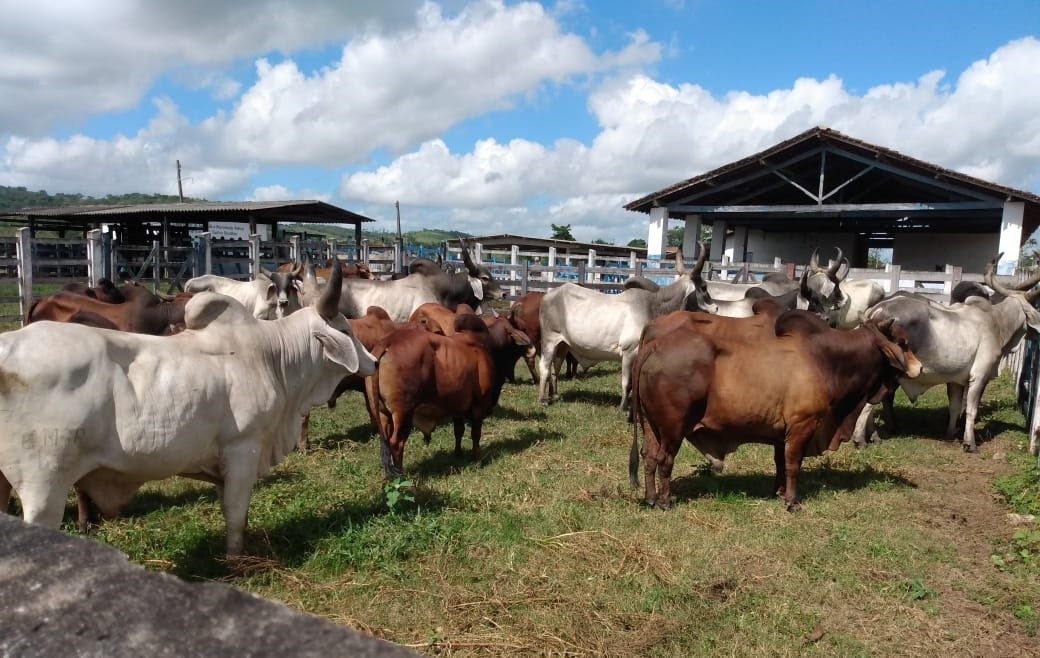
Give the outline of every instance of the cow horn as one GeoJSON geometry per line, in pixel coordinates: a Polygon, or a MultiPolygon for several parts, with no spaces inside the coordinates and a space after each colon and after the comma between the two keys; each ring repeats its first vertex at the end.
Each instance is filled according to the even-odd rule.
{"type": "Polygon", "coordinates": [[[830,263],[826,272],[828,277],[837,283],[839,281],[835,277],[839,268],[841,267],[844,257],[843,253],[840,247],[836,247],[837,255],[835,259],[830,263]]]}
{"type": "Polygon", "coordinates": [[[262,266],[261,267],[259,272],[268,278],[273,278],[273,272],[262,266]]]}
{"type": "Polygon", "coordinates": [[[810,269],[815,273],[819,273],[822,269],[819,264],[818,257],[818,248],[815,248],[810,258],[809,265],[810,269]]]}
{"type": "Polygon", "coordinates": [[[329,277],[329,280],[317,303],[316,308],[320,316],[327,320],[331,320],[339,314],[339,303],[342,292],[342,287],[343,275],[340,267],[332,267],[329,277]]]}
{"type": "Polygon", "coordinates": [[[676,248],[675,262],[676,264],[676,272],[681,276],[687,273],[687,270],[684,263],[682,249],[681,245],[676,248]]]}
{"type": "Polygon", "coordinates": [[[691,278],[700,275],[707,258],[707,252],[703,244],[698,241],[697,244],[698,255],[696,260],[690,273],[691,278]]]}
{"type": "Polygon", "coordinates": [[[834,279],[836,283],[840,283],[844,281],[847,277],[850,269],[850,265],[849,261],[847,257],[843,257],[841,260],[841,265],[837,271],[834,279]]]}
{"type": "Polygon", "coordinates": [[[465,266],[472,276],[477,277],[480,275],[480,271],[474,262],[469,252],[469,248],[466,242],[463,238],[460,238],[461,249],[462,253],[462,258],[465,266]]]}
{"type": "Polygon", "coordinates": [[[996,264],[1002,256],[1004,252],[1000,252],[996,257],[987,262],[984,272],[984,281],[988,286],[998,293],[1007,297],[1013,296],[1017,291],[1011,289],[996,281],[994,274],[996,264]]]}
{"type": "Polygon", "coordinates": [[[802,298],[806,300],[812,300],[812,293],[808,286],[808,281],[809,269],[807,268],[803,270],[803,271],[799,281],[799,293],[802,298]]]}
{"type": "Polygon", "coordinates": [[[294,266],[290,273],[291,275],[299,278],[303,270],[303,263],[297,261],[294,266]]]}

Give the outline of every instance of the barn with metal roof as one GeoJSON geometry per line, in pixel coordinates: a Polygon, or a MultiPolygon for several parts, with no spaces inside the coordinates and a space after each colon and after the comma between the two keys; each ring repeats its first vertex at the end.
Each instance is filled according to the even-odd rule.
{"type": "Polygon", "coordinates": [[[287,201],[197,202],[106,206],[92,205],[47,208],[29,208],[3,213],[3,219],[28,226],[35,230],[50,230],[85,234],[87,230],[106,226],[117,235],[123,244],[148,244],[157,239],[164,246],[175,246],[188,243],[195,232],[208,231],[216,237],[244,239],[251,234],[259,234],[266,240],[280,236],[279,223],[345,224],[354,226],[356,242],[360,243],[362,223],[376,220],[318,200],[291,200],[287,201]]]}
{"type": "Polygon", "coordinates": [[[856,268],[866,266],[870,248],[891,248],[893,261],[910,268],[928,269],[943,263],[959,264],[969,271],[981,271],[985,262],[999,251],[1004,253],[997,270],[1008,274],[1016,264],[1022,242],[1040,226],[1040,196],[955,172],[849,136],[825,127],[816,127],[750,156],[664,188],[625,205],[626,209],[650,214],[649,251],[652,257],[661,253],[670,220],[683,220],[687,227],[684,252],[690,253],[702,224],[711,225],[711,259],[717,260],[727,255],[731,261],[769,262],[776,258],[803,263],[814,248],[840,247],[856,268]]]}

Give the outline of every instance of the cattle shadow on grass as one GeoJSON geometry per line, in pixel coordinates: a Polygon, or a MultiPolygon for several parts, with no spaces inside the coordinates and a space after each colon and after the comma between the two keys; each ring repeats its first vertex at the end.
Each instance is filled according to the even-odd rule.
{"type": "Polygon", "coordinates": [[[620,395],[614,392],[598,391],[592,391],[580,389],[573,389],[560,392],[560,401],[565,402],[575,402],[588,403],[603,406],[619,407],[620,403],[620,395]]]}
{"type": "MultiPolygon", "coordinates": [[[[773,469],[755,473],[743,473],[714,475],[707,463],[696,467],[692,474],[674,478],[671,483],[671,491],[673,498],[680,501],[707,498],[775,498],[773,469]]],[[[822,491],[852,491],[881,486],[886,487],[917,488],[916,484],[900,475],[875,468],[869,465],[861,469],[843,469],[824,464],[818,466],[804,465],[798,477],[798,496],[801,501],[811,500],[822,491]]]]}
{"type": "Polygon", "coordinates": [[[373,429],[369,421],[347,429],[345,432],[328,434],[324,436],[316,436],[312,433],[310,440],[311,447],[329,450],[334,450],[339,448],[346,443],[366,444],[370,442],[378,436],[377,430],[373,429]]]}
{"type": "MultiPolygon", "coordinates": [[[[880,433],[884,438],[914,437],[942,442],[959,443],[963,435],[964,423],[963,415],[959,421],[956,440],[946,436],[946,429],[948,421],[948,409],[945,405],[940,407],[918,406],[899,406],[894,410],[895,422],[895,431],[885,425],[882,414],[878,412],[876,416],[880,433]]],[[[1023,423],[1010,421],[999,415],[1008,411],[1007,405],[984,400],[980,405],[975,426],[976,443],[980,445],[1007,431],[1024,431],[1023,423]]]]}
{"type": "MultiPolygon", "coordinates": [[[[463,455],[456,455],[454,451],[454,442],[449,431],[447,440],[443,442],[443,449],[411,465],[407,464],[407,447],[405,457],[405,466],[406,476],[411,475],[431,478],[449,476],[462,470],[475,467],[483,468],[502,458],[520,453],[543,441],[557,441],[565,438],[563,434],[557,432],[541,430],[519,429],[515,437],[488,441],[486,434],[481,444],[481,456],[479,461],[475,461],[471,458],[469,432],[467,427],[467,433],[463,439],[463,455]]],[[[417,434],[409,439],[409,443],[415,438],[421,439],[421,435],[417,434]]],[[[437,444],[436,434],[430,444],[437,444]]]]}
{"type": "Polygon", "coordinates": [[[434,516],[441,510],[461,507],[464,503],[450,495],[419,486],[411,489],[416,501],[400,505],[398,511],[390,511],[382,492],[317,512],[309,508],[302,508],[276,522],[262,523],[251,520],[245,532],[244,557],[236,566],[224,561],[224,531],[203,534],[187,547],[171,572],[187,580],[228,579],[258,571],[266,571],[277,567],[298,568],[320,553],[337,552],[336,559],[343,561],[343,566],[361,568],[390,549],[380,543],[385,534],[378,529],[385,525],[407,524],[415,517],[410,511],[419,508],[424,518],[434,516]]]}

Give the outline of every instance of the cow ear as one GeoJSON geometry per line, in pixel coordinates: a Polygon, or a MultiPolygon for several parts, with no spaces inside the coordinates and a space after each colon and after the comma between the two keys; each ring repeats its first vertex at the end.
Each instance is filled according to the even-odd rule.
{"type": "Polygon", "coordinates": [[[313,335],[321,344],[327,358],[336,363],[344,367],[351,373],[356,373],[359,368],[359,356],[354,341],[348,338],[338,340],[332,336],[324,333],[316,332],[313,335]]]}
{"type": "Polygon", "coordinates": [[[292,287],[296,289],[299,294],[303,294],[303,281],[299,279],[294,279],[292,282],[292,287]]]}
{"type": "Polygon", "coordinates": [[[267,286],[266,296],[268,300],[275,298],[277,295],[277,290],[275,285],[272,283],[267,286]]]}
{"type": "Polygon", "coordinates": [[[469,278],[469,283],[472,289],[474,296],[479,300],[483,300],[484,298],[483,284],[480,280],[474,277],[469,278]]]}

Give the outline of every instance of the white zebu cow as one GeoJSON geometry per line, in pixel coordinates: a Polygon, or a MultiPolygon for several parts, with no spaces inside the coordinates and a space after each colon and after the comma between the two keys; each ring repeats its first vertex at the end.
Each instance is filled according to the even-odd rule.
{"type": "Polygon", "coordinates": [[[144,482],[180,474],[218,484],[227,533],[227,554],[240,554],[252,485],[295,446],[303,415],[312,407],[325,402],[346,373],[373,374],[376,366],[373,356],[356,340],[345,318],[338,312],[339,284],[324,292],[318,305],[275,321],[259,321],[228,296],[199,292],[185,307],[187,331],[167,338],[105,330],[77,324],[42,322],[0,336],[0,499],[5,510],[12,484],[22,501],[24,520],[58,528],[69,488],[77,484],[107,516],[115,516],[144,482]]]}
{"type": "Polygon", "coordinates": [[[441,270],[433,261],[419,259],[410,266],[411,273],[403,278],[391,280],[349,278],[342,281],[346,293],[342,298],[340,310],[345,316],[351,318],[362,318],[370,306],[378,306],[385,310],[393,322],[406,322],[417,308],[426,303],[437,303],[454,311],[462,302],[477,310],[491,299],[501,299],[505,293],[492,277],[490,270],[472,259],[465,241],[461,241],[463,261],[467,271],[450,274],[441,270]]]}
{"type": "Polygon", "coordinates": [[[300,276],[303,265],[299,265],[290,272],[272,272],[264,268],[254,281],[240,281],[216,275],[208,274],[193,278],[185,283],[185,292],[214,292],[232,297],[238,301],[258,319],[269,320],[283,317],[302,308],[301,298],[302,288],[300,276]]]}
{"type": "Polygon", "coordinates": [[[808,274],[806,284],[813,297],[814,304],[823,309],[823,316],[832,327],[839,329],[851,329],[859,326],[861,314],[884,298],[885,294],[883,287],[875,281],[867,279],[847,280],[849,269],[849,262],[838,247],[836,256],[825,269],[818,262],[818,250],[813,250],[807,270],[808,274]]]}
{"type": "Polygon", "coordinates": [[[698,244],[700,254],[691,270],[687,271],[683,264],[681,249],[676,253],[676,269],[680,276],[667,286],[630,287],[615,295],[606,294],[569,283],[549,291],[542,300],[539,316],[542,346],[540,362],[539,400],[545,406],[555,399],[557,374],[564,355],[570,351],[582,362],[621,361],[622,410],[627,408],[632,363],[638,348],[643,327],[654,318],[683,308],[713,312],[718,311],[700,275],[707,255],[703,245],[698,244]]]}
{"type": "MultiPolygon", "coordinates": [[[[897,294],[882,301],[867,312],[866,318],[880,320],[895,319],[907,333],[910,348],[923,366],[918,378],[898,381],[911,401],[933,386],[946,383],[949,402],[947,436],[955,438],[959,416],[965,415],[963,446],[969,452],[977,451],[974,426],[981,398],[988,383],[996,375],[1000,359],[1016,346],[1028,328],[1040,332],[1040,312],[1032,305],[1040,295],[1040,289],[1030,290],[1040,279],[1037,275],[1013,288],[1002,286],[993,276],[998,257],[986,264],[985,282],[998,293],[991,299],[973,296],[960,303],[948,305],[910,294],[897,294]]],[[[868,404],[859,419],[853,438],[860,446],[871,432],[872,409],[868,404]]],[[[892,430],[892,409],[894,390],[884,400],[888,429],[892,430]]]]}

